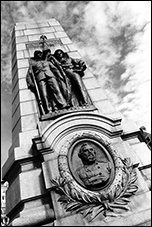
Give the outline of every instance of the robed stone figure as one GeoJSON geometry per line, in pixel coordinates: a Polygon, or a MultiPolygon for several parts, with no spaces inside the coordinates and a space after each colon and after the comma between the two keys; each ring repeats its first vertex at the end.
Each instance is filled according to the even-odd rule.
{"type": "Polygon", "coordinates": [[[66,109],[73,107],[84,106],[89,104],[89,98],[82,81],[82,77],[84,76],[84,72],[86,68],[86,64],[83,60],[75,59],[69,57],[68,54],[59,49],[52,55],[50,49],[46,49],[42,51],[38,50],[34,51],[34,57],[29,59],[29,64],[30,66],[26,77],[27,83],[28,88],[35,93],[40,107],[40,112],[43,114],[51,113],[55,111],[66,109]]]}
{"type": "MultiPolygon", "coordinates": [[[[34,58],[31,58],[29,62],[30,66],[26,77],[28,88],[30,88],[36,95],[39,101],[40,100],[41,100],[43,109],[45,114],[57,110],[64,109],[69,107],[65,96],[69,94],[63,94],[62,84],[61,80],[64,80],[63,76],[59,70],[59,66],[57,66],[57,62],[55,65],[55,58],[54,60],[53,58],[54,62],[52,60],[48,61],[47,56],[48,51],[46,51],[46,50],[42,52],[38,50],[37,49],[34,53],[34,58]]],[[[67,91],[66,85],[65,87],[66,89],[67,91]]]]}

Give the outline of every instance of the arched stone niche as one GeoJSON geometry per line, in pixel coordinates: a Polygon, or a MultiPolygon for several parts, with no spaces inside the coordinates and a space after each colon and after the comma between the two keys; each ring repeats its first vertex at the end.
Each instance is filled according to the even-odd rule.
{"type": "MultiPolygon", "coordinates": [[[[102,210],[106,212],[111,205],[117,209],[123,210],[125,205],[130,201],[124,197],[126,192],[127,193],[129,182],[135,182],[136,178],[133,168],[129,159],[124,159],[120,158],[119,152],[115,150],[111,142],[113,138],[120,137],[122,130],[120,124],[122,120],[113,120],[95,113],[81,112],[83,113],[77,113],[69,114],[53,121],[43,130],[39,143],[42,146],[37,146],[37,151],[43,155],[44,161],[42,164],[44,175],[46,188],[52,191],[58,188],[57,193],[61,194],[60,196],[53,193],[53,197],[52,198],[53,202],[57,208],[57,216],[66,215],[66,212],[70,210],[72,211],[82,209],[85,203],[89,210],[93,206],[94,207],[103,206],[102,210]],[[81,161],[78,154],[80,149],[80,147],[85,143],[86,143],[93,147],[96,152],[96,162],[89,164],[89,168],[81,161]],[[59,202],[66,203],[70,201],[65,205],[65,209],[61,206],[59,202]],[[86,167],[90,173],[84,173],[84,168],[86,171],[86,167]],[[84,174],[80,175],[79,173],[80,168],[84,174]],[[121,204],[123,198],[125,204],[121,204]],[[66,200],[61,200],[67,196],[66,200]],[[102,173],[101,179],[100,177],[100,173],[102,173]],[[109,171],[107,174],[107,168],[109,171]],[[73,201],[75,205],[73,206],[73,201]]],[[[135,185],[131,185],[132,189],[130,196],[139,188],[135,185]]],[[[35,139],[35,145],[39,144],[35,139]]]]}

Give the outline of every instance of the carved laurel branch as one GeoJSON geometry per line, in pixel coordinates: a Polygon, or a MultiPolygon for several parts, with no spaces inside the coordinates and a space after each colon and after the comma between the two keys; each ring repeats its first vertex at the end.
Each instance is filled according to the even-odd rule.
{"type": "Polygon", "coordinates": [[[74,187],[73,183],[69,181],[68,182],[62,177],[57,178],[51,181],[53,185],[51,190],[55,190],[61,197],[57,200],[63,204],[66,211],[75,211],[76,213],[81,212],[85,217],[88,216],[90,217],[89,221],[91,221],[101,214],[103,215],[103,217],[107,216],[109,211],[111,216],[116,216],[124,210],[129,210],[129,206],[127,204],[130,202],[129,197],[133,195],[138,190],[138,186],[134,183],[137,179],[136,173],[131,163],[130,158],[121,159],[123,164],[122,169],[123,174],[122,175],[122,180],[118,182],[112,190],[106,193],[101,192],[96,194],[92,194],[82,191],[76,187],[74,187]]]}
{"type": "Polygon", "coordinates": [[[81,213],[90,221],[94,220],[97,216],[104,217],[108,215],[116,216],[123,211],[130,209],[128,205],[130,196],[132,196],[136,192],[138,188],[135,184],[137,178],[136,173],[131,163],[130,158],[120,159],[119,155],[112,145],[102,136],[91,131],[87,131],[78,133],[71,137],[62,147],[59,154],[58,159],[58,164],[60,175],[61,176],[51,181],[53,186],[52,189],[56,191],[60,196],[58,200],[64,206],[65,210],[70,212],[81,213]],[[98,191],[94,191],[86,189],[76,182],[71,174],[68,163],[68,154],[73,144],[83,139],[89,139],[97,142],[103,146],[113,159],[115,176],[113,180],[109,186],[103,189],[99,189],[98,191]]]}

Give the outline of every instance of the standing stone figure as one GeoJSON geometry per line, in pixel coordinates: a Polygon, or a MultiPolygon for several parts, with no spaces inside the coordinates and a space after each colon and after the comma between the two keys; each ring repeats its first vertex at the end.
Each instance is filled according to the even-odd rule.
{"type": "Polygon", "coordinates": [[[43,53],[42,58],[50,62],[52,66],[51,69],[51,70],[54,74],[56,77],[59,84],[60,89],[66,101],[70,108],[71,105],[72,107],[71,96],[71,85],[70,81],[67,77],[63,69],[61,64],[53,55],[52,53],[51,55],[51,51],[50,49],[46,49],[42,51],[44,52],[43,53]]]}
{"type": "Polygon", "coordinates": [[[84,86],[82,80],[83,75],[84,77],[84,72],[87,67],[84,61],[79,59],[74,59],[70,57],[69,56],[69,55],[62,50],[61,49],[57,49],[54,53],[55,58],[60,62],[64,71],[66,75],[69,79],[72,85],[72,87],[75,92],[78,102],[80,106],[87,105],[88,105],[88,99],[87,94],[84,88],[84,86]]]}
{"type": "Polygon", "coordinates": [[[30,62],[30,67],[28,71],[26,79],[27,81],[28,88],[30,88],[33,92],[35,88],[35,85],[33,81],[33,75],[34,77],[38,88],[37,92],[40,96],[39,98],[40,100],[41,98],[43,107],[45,114],[52,112],[53,105],[52,103],[55,103],[55,108],[60,109],[68,108],[67,102],[63,96],[59,86],[58,80],[59,80],[54,72],[57,68],[52,64],[53,63],[46,60],[48,59],[42,58],[42,52],[38,50],[37,49],[34,53],[34,59],[31,58],[29,64],[30,62]],[[49,100],[52,100],[50,105],[49,100]]]}
{"type": "Polygon", "coordinates": [[[93,188],[104,186],[108,181],[110,176],[111,168],[110,162],[100,162],[96,160],[96,152],[94,148],[90,145],[87,143],[83,143],[80,148],[78,155],[79,158],[81,159],[84,166],[81,167],[77,169],[77,171],[78,175],[84,184],[86,186],[91,187],[95,187],[93,188]]]}

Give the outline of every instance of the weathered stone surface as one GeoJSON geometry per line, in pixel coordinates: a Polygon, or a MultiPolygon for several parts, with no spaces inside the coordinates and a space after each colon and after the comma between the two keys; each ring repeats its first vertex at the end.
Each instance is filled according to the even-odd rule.
{"type": "Polygon", "coordinates": [[[55,216],[54,218],[54,213],[52,209],[48,206],[44,205],[46,206],[36,207],[32,208],[26,211],[26,212],[24,211],[20,213],[20,217],[18,217],[12,221],[11,225],[9,226],[33,226],[31,225],[40,226],[38,225],[44,226],[42,225],[48,223],[52,221],[53,223],[55,216]]]}
{"type": "Polygon", "coordinates": [[[85,80],[89,78],[94,78],[94,76],[89,69],[88,67],[85,71],[85,76],[82,78],[85,84],[85,80]]]}
{"type": "Polygon", "coordinates": [[[144,221],[146,222],[139,224],[141,225],[136,225],[139,226],[151,226],[151,220],[149,221],[144,221]]]}
{"type": "Polygon", "coordinates": [[[56,38],[60,38],[67,37],[67,34],[64,32],[62,31],[58,32],[60,31],[54,33],[54,34],[56,38]]]}
{"type": "Polygon", "coordinates": [[[82,216],[78,213],[79,214],[75,214],[64,218],[65,217],[61,218],[60,218],[54,221],[54,226],[85,226],[85,222],[82,216]]]}
{"type": "Polygon", "coordinates": [[[100,88],[100,87],[95,78],[94,77],[92,78],[88,78],[84,80],[85,85],[86,89],[89,89],[87,90],[92,89],[100,88]]]}
{"type": "Polygon", "coordinates": [[[118,120],[120,120],[121,122],[122,117],[122,113],[118,112],[114,112],[116,113],[109,113],[105,115],[107,117],[115,121],[118,120]]]}
{"type": "Polygon", "coordinates": [[[19,36],[21,37],[16,37],[16,43],[23,43],[28,42],[28,37],[26,36],[19,36]]]}
{"type": "Polygon", "coordinates": [[[124,119],[123,117],[122,121],[123,133],[125,134],[137,131],[139,131],[139,128],[135,122],[130,119],[128,120],[129,119],[124,119]]]}
{"type": "Polygon", "coordinates": [[[61,38],[61,42],[64,44],[71,44],[73,42],[67,37],[63,38],[61,38]]]}
{"type": "Polygon", "coordinates": [[[64,30],[59,24],[58,26],[54,26],[55,31],[64,31],[64,30]]]}
{"type": "Polygon", "coordinates": [[[14,141],[20,132],[29,131],[29,130],[33,130],[37,129],[37,123],[38,117],[37,113],[32,114],[28,115],[27,115],[20,117],[20,108],[17,108],[17,110],[13,117],[13,120],[12,125],[13,123],[12,135],[13,141],[14,141]]]}
{"type": "Polygon", "coordinates": [[[48,161],[43,162],[42,165],[43,170],[44,174],[44,177],[46,189],[49,189],[52,185],[50,179],[54,179],[58,174],[59,176],[58,162],[57,158],[53,159],[55,158],[52,158],[51,152],[49,156],[49,154],[44,156],[46,157],[44,158],[48,161]]]}
{"type": "Polygon", "coordinates": [[[27,35],[32,35],[39,34],[40,33],[40,29],[38,28],[34,28],[32,29],[28,29],[24,30],[24,34],[27,35]]]}
{"type": "Polygon", "coordinates": [[[13,81],[13,90],[14,88],[15,83],[16,84],[18,79],[25,78],[28,70],[28,67],[24,67],[26,68],[17,69],[19,70],[13,75],[12,83],[13,81]]]}
{"type": "Polygon", "coordinates": [[[35,100],[35,96],[34,93],[30,92],[31,91],[26,89],[24,90],[20,90],[19,94],[20,98],[20,102],[32,100],[35,100]]]}
{"type": "Polygon", "coordinates": [[[16,23],[15,28],[15,30],[21,30],[25,29],[25,24],[23,23],[16,23]]]}
{"type": "Polygon", "coordinates": [[[46,22],[39,22],[35,23],[26,23],[26,27],[27,29],[32,28],[38,28],[45,27],[49,27],[49,24],[46,22]]]}
{"type": "Polygon", "coordinates": [[[26,48],[25,43],[20,43],[16,44],[16,50],[18,51],[22,50],[26,50],[26,48]]]}
{"type": "Polygon", "coordinates": [[[37,129],[38,115],[38,114],[33,113],[35,114],[26,115],[22,117],[21,118],[21,127],[22,131],[34,130],[37,129]]]}
{"type": "Polygon", "coordinates": [[[26,131],[19,133],[19,137],[18,135],[19,141],[19,146],[20,146],[22,151],[27,152],[28,152],[29,149],[32,145],[32,138],[33,138],[39,134],[38,129],[33,129],[35,130],[26,131]]]}
{"type": "Polygon", "coordinates": [[[138,138],[131,138],[127,141],[131,146],[135,144],[139,144],[140,142],[138,138]]]}
{"type": "Polygon", "coordinates": [[[78,58],[78,59],[82,58],[78,51],[71,51],[73,52],[69,52],[69,56],[72,58],[78,58]]]}
{"type": "Polygon", "coordinates": [[[43,27],[45,28],[41,27],[43,28],[36,28],[24,30],[24,34],[27,35],[34,35],[39,34],[39,37],[42,33],[46,34],[45,33],[55,32],[55,29],[52,27],[43,27]]]}
{"type": "MultiPolygon", "coordinates": [[[[51,160],[44,162],[42,165],[43,170],[44,174],[44,179],[46,188],[48,189],[52,186],[54,186],[51,183],[50,179],[53,179],[57,177],[58,176],[59,176],[58,164],[58,160],[56,158],[51,159],[47,156],[48,157],[44,157],[51,160]]],[[[70,213],[67,214],[67,213],[61,205],[61,204],[57,202],[59,198],[59,194],[58,196],[54,191],[51,191],[51,196],[54,209],[55,215],[57,219],[61,217],[64,217],[70,215],[70,213]]]]}
{"type": "Polygon", "coordinates": [[[18,69],[21,68],[29,67],[29,63],[28,59],[20,59],[17,61],[18,67],[18,69]]]}
{"type": "Polygon", "coordinates": [[[15,35],[16,37],[21,36],[25,35],[24,34],[24,30],[16,30],[15,35]]]}
{"type": "Polygon", "coordinates": [[[33,57],[34,53],[34,49],[27,49],[29,50],[24,50],[23,53],[24,53],[24,57],[27,58],[33,57]]]}
{"type": "Polygon", "coordinates": [[[52,26],[56,26],[60,25],[60,23],[54,19],[50,20],[48,20],[49,25],[52,26]]]}
{"type": "Polygon", "coordinates": [[[54,33],[47,33],[47,38],[50,39],[54,39],[55,37],[54,33]]]}
{"type": "Polygon", "coordinates": [[[20,190],[21,200],[27,199],[33,197],[40,195],[43,195],[45,192],[45,188],[43,180],[42,171],[42,170],[37,168],[37,169],[30,171],[24,172],[20,174],[20,190]]]}
{"type": "Polygon", "coordinates": [[[137,156],[140,160],[141,166],[142,166],[146,165],[151,164],[151,150],[147,147],[146,143],[142,142],[137,144],[132,145],[133,148],[137,156]]]}
{"type": "Polygon", "coordinates": [[[100,113],[106,114],[111,113],[115,113],[116,111],[116,110],[109,100],[108,99],[106,100],[102,100],[94,102],[94,105],[98,108],[100,113]]]}
{"type": "Polygon", "coordinates": [[[45,189],[43,181],[42,170],[38,168],[32,170],[20,173],[16,179],[12,182],[7,193],[8,193],[7,195],[9,199],[7,201],[7,213],[9,213],[21,200],[25,200],[33,197],[33,198],[43,194],[45,193],[45,189]]]}
{"type": "Polygon", "coordinates": [[[67,46],[70,52],[71,51],[77,51],[76,47],[72,44],[68,44],[67,46]]]}
{"type": "MultiPolygon", "coordinates": [[[[22,79],[18,79],[16,83],[13,87],[13,89],[12,87],[14,95],[13,98],[15,97],[16,99],[17,94],[19,91],[18,87],[19,88],[21,89],[19,90],[24,89],[28,89],[27,86],[26,79],[24,78],[20,78],[22,79]]],[[[14,103],[14,100],[13,101],[14,103]]]]}
{"type": "MultiPolygon", "coordinates": [[[[14,111],[15,111],[19,104],[19,102],[23,102],[33,100],[35,100],[36,102],[34,94],[29,91],[30,90],[24,89],[26,90],[20,90],[17,94],[17,88],[16,90],[16,94],[14,94],[15,97],[13,98],[12,105],[13,105],[12,108],[12,116],[14,115],[14,111]]],[[[16,87],[18,85],[17,83],[16,87]]]]}
{"type": "Polygon", "coordinates": [[[24,58],[24,52],[22,51],[18,51],[16,52],[17,58],[17,59],[21,59],[24,58]]]}
{"type": "Polygon", "coordinates": [[[20,107],[21,109],[21,114],[22,116],[32,114],[37,113],[37,104],[34,100],[31,102],[32,101],[26,102],[21,103],[20,107]]]}
{"type": "Polygon", "coordinates": [[[118,150],[119,153],[121,158],[123,158],[130,157],[133,164],[135,164],[140,163],[140,159],[136,156],[134,149],[127,143],[129,142],[123,141],[119,141],[119,143],[115,143],[114,146],[116,150],[118,150]]]}
{"type": "Polygon", "coordinates": [[[107,97],[103,91],[102,92],[101,88],[95,88],[97,89],[88,90],[88,92],[93,102],[94,101],[98,101],[107,99],[107,97]]]}
{"type": "Polygon", "coordinates": [[[146,209],[148,210],[137,212],[133,212],[127,215],[127,216],[122,214],[122,215],[116,217],[112,217],[108,216],[109,217],[104,218],[104,220],[99,219],[95,221],[91,222],[88,221],[79,214],[68,216],[70,217],[61,218],[54,222],[55,224],[53,225],[58,226],[134,226],[139,225],[140,227],[140,223],[147,222],[149,222],[150,219],[149,219],[151,211],[150,209],[146,209]]]}
{"type": "Polygon", "coordinates": [[[140,169],[141,174],[146,182],[149,189],[150,191],[151,189],[151,167],[150,166],[145,168],[144,167],[141,171],[140,169]]]}
{"type": "Polygon", "coordinates": [[[103,138],[112,144],[122,159],[130,157],[133,164],[139,163],[140,168],[150,163],[150,151],[144,143],[140,143],[139,139],[131,136],[130,140],[123,141],[122,134],[126,135],[139,130],[137,126],[131,121],[122,121],[122,116],[112,105],[93,74],[88,67],[86,70],[85,75],[82,79],[94,105],[98,109],[91,112],[80,112],[68,114],[54,120],[50,120],[40,123],[35,96],[27,87],[26,80],[26,76],[29,65],[28,58],[33,56],[34,49],[26,49],[28,41],[39,41],[40,35],[44,34],[49,39],[56,38],[63,43],[56,46],[52,46],[51,51],[54,52],[56,48],[62,49],[68,53],[70,57],[80,59],[82,57],[59,23],[54,19],[48,20],[40,20],[36,22],[31,22],[17,23],[12,34],[12,55],[13,59],[12,64],[12,84],[13,88],[12,101],[12,145],[9,151],[9,157],[3,168],[3,177],[13,176],[8,193],[8,205],[7,209],[11,214],[14,219],[9,226],[39,225],[44,226],[51,222],[55,226],[132,226],[149,223],[151,206],[149,186],[147,182],[150,178],[150,173],[148,169],[139,170],[136,167],[137,177],[137,184],[139,188],[136,194],[131,197],[129,205],[130,210],[115,217],[110,214],[102,220],[103,215],[90,222],[88,218],[84,218],[81,213],[75,214],[76,213],[67,212],[58,200],[60,196],[52,190],[47,195],[47,199],[44,200],[46,191],[50,190],[52,185],[50,180],[60,176],[59,163],[58,157],[63,147],[69,146],[71,139],[75,138],[84,134],[84,141],[88,132],[95,136],[103,138]],[[22,212],[18,210],[23,203],[22,212]],[[38,137],[40,139],[37,143],[35,142],[38,137]],[[51,209],[53,203],[53,210],[51,209]],[[13,173],[16,173],[16,177],[13,173]]]}

